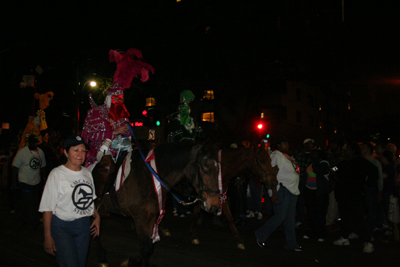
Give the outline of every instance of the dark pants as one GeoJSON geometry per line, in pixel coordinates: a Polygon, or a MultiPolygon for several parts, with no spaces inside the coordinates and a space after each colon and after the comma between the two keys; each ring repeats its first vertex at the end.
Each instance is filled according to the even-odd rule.
{"type": "Polygon", "coordinates": [[[23,211],[22,221],[24,225],[26,225],[29,227],[34,227],[38,224],[40,219],[40,215],[38,211],[39,207],[39,201],[41,190],[41,184],[35,185],[30,185],[23,183],[19,183],[19,187],[20,187],[24,206],[23,211]]]}
{"type": "Polygon", "coordinates": [[[252,180],[249,181],[250,197],[248,195],[246,199],[247,201],[247,209],[251,211],[254,211],[261,212],[262,204],[261,202],[262,200],[263,185],[258,185],[256,181],[252,180]]]}
{"type": "Polygon", "coordinates": [[[308,228],[309,226],[308,234],[309,236],[321,238],[325,238],[326,233],[325,228],[326,230],[326,217],[327,209],[329,201],[329,194],[322,194],[318,195],[316,190],[312,190],[306,187],[304,190],[304,195],[307,212],[308,220],[308,228]]]}
{"type": "Polygon", "coordinates": [[[278,191],[278,204],[273,203],[274,214],[264,225],[255,231],[255,235],[258,240],[264,243],[272,233],[283,223],[286,242],[284,246],[285,249],[293,250],[299,247],[296,240],[295,225],[295,213],[297,198],[297,196],[293,194],[283,186],[281,186],[278,191]]]}
{"type": "Polygon", "coordinates": [[[353,222],[354,222],[359,232],[360,236],[364,242],[371,242],[371,232],[368,226],[367,220],[364,217],[365,212],[364,207],[364,203],[363,199],[358,201],[346,202],[338,202],[340,215],[341,215],[341,234],[344,238],[348,238],[349,234],[352,232],[353,226],[353,222]]]}
{"type": "Polygon", "coordinates": [[[377,203],[377,190],[374,188],[368,188],[365,192],[365,208],[366,210],[369,230],[372,232],[377,225],[378,201],[377,203]]]}
{"type": "Polygon", "coordinates": [[[53,215],[51,223],[51,234],[55,243],[56,251],[55,253],[58,264],[62,267],[84,267],[86,264],[86,260],[89,246],[90,238],[90,217],[85,217],[71,221],[64,221],[53,215]]]}

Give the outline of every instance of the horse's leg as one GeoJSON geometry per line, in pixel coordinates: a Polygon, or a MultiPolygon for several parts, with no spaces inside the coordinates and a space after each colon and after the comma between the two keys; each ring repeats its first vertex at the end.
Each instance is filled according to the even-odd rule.
{"type": "Polygon", "coordinates": [[[95,246],[96,255],[98,259],[99,265],[101,267],[107,267],[108,265],[108,261],[106,256],[107,252],[106,249],[104,249],[101,243],[100,236],[93,238],[92,236],[91,239],[92,239],[95,246]]]}
{"type": "Polygon", "coordinates": [[[241,239],[237,229],[233,221],[233,218],[227,201],[225,201],[222,205],[222,209],[229,224],[233,235],[236,241],[237,245],[238,248],[244,250],[245,248],[243,241],[241,239]]]}
{"type": "Polygon", "coordinates": [[[192,220],[190,230],[191,236],[191,240],[192,244],[198,245],[199,243],[199,239],[197,238],[196,231],[197,226],[200,216],[200,205],[196,204],[193,208],[192,220]]]}
{"type": "Polygon", "coordinates": [[[149,267],[149,259],[153,253],[154,247],[153,241],[151,237],[154,224],[155,224],[156,217],[152,218],[154,219],[146,220],[148,222],[146,223],[136,221],[136,228],[141,249],[139,257],[131,257],[120,266],[126,267],[124,266],[131,267],[149,267]]]}

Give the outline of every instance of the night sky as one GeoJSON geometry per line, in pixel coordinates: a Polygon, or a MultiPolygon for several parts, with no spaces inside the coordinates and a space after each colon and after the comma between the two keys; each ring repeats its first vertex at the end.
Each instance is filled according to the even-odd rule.
{"type": "Polygon", "coordinates": [[[154,66],[155,72],[147,83],[133,82],[139,87],[138,92],[164,99],[164,104],[173,108],[176,104],[176,96],[181,90],[190,88],[195,94],[209,87],[224,96],[245,89],[250,98],[256,92],[263,89],[265,83],[276,78],[292,79],[312,83],[325,83],[345,84],[357,95],[367,95],[366,100],[361,107],[373,115],[376,109],[382,110],[381,105],[387,106],[386,113],[398,112],[397,103],[400,84],[399,49],[399,8],[391,1],[345,1],[344,22],[342,22],[341,1],[293,1],[182,0],[179,4],[171,0],[117,1],[52,1],[44,5],[39,1],[11,1],[2,5],[0,32],[1,88],[3,95],[0,117],[3,121],[14,120],[16,115],[7,110],[18,110],[23,114],[18,119],[25,117],[25,106],[31,103],[29,94],[18,87],[23,75],[32,74],[36,76],[36,91],[41,93],[52,90],[55,94],[47,113],[52,124],[65,112],[72,114],[73,108],[71,101],[78,80],[84,81],[93,77],[93,73],[102,77],[112,77],[116,65],[108,62],[108,50],[113,49],[127,50],[132,47],[141,50],[146,61],[154,66]],[[40,76],[34,69],[39,64],[44,72],[40,76]]]}

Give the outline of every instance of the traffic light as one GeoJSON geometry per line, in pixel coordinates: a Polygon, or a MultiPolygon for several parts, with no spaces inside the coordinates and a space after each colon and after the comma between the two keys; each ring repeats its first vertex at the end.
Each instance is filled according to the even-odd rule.
{"type": "Polygon", "coordinates": [[[270,134],[268,134],[270,133],[266,134],[266,138],[270,138],[270,134]]]}
{"type": "Polygon", "coordinates": [[[262,130],[263,126],[262,122],[261,124],[260,122],[257,126],[258,129],[261,130],[262,130]]]}
{"type": "Polygon", "coordinates": [[[156,120],[156,126],[160,126],[161,124],[160,120],[156,120]]]}

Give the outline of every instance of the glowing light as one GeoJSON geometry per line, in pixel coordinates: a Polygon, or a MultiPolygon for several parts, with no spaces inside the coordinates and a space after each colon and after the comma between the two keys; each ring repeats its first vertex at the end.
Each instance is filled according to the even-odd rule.
{"type": "Polygon", "coordinates": [[[257,128],[261,130],[263,127],[263,123],[262,125],[261,123],[257,125],[257,128]]]}
{"type": "Polygon", "coordinates": [[[91,81],[90,84],[91,87],[94,87],[98,84],[94,81],[91,81]]]}

